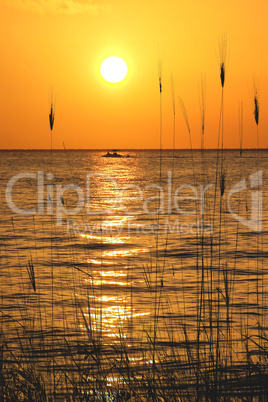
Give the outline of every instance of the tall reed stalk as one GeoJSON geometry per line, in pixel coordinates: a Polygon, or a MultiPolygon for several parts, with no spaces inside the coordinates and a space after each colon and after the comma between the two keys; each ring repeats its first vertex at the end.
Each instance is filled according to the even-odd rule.
{"type": "Polygon", "coordinates": [[[50,202],[49,208],[51,216],[50,223],[50,252],[51,262],[50,260],[51,266],[51,315],[52,313],[51,320],[51,333],[52,351],[53,377],[53,401],[55,397],[56,385],[55,371],[54,350],[54,273],[53,250],[53,172],[53,145],[52,136],[54,124],[55,110],[55,106],[53,96],[53,91],[51,97],[49,118],[50,132],[50,155],[51,175],[51,179],[50,188],[51,188],[49,196],[49,204],[50,202]]]}
{"type": "MultiPolygon", "coordinates": [[[[256,166],[258,174],[258,188],[260,184],[259,179],[259,92],[256,84],[254,81],[254,111],[253,111],[255,123],[256,123],[256,143],[257,157],[256,166]]],[[[260,310],[259,289],[259,279],[260,281],[259,274],[259,235],[257,232],[256,236],[257,236],[256,242],[257,240],[256,249],[256,300],[257,304],[258,314],[259,315],[260,310]]],[[[257,216],[258,224],[258,228],[259,230],[260,220],[260,201],[258,198],[258,218],[257,216]]],[[[260,324],[258,320],[258,326],[260,329],[260,324]]]]}
{"type": "MultiPolygon", "coordinates": [[[[205,253],[204,244],[204,230],[202,225],[201,233],[201,282],[199,287],[199,266],[197,270],[198,272],[198,292],[197,315],[197,354],[198,374],[200,370],[200,339],[202,323],[204,322],[205,314],[205,299],[204,301],[205,293],[205,270],[204,251],[205,253]]],[[[202,184],[205,188],[205,171],[204,146],[205,124],[206,102],[206,83],[205,76],[201,75],[201,84],[199,94],[199,100],[201,123],[201,168],[202,184]]],[[[201,215],[201,222],[203,226],[204,223],[204,217],[205,213],[204,208],[202,208],[201,215]]],[[[199,389],[197,389],[197,397],[199,400],[199,389]]],[[[204,205],[205,203],[203,199],[204,205]]]]}
{"type": "MultiPolygon", "coordinates": [[[[221,98],[221,181],[224,180],[224,160],[223,156],[224,142],[224,90],[226,74],[226,60],[227,44],[227,40],[225,36],[224,35],[219,43],[220,63],[220,78],[222,91],[221,98]]],[[[223,195],[224,191],[223,184],[221,184],[221,195],[223,195]]]]}
{"type": "Polygon", "coordinates": [[[203,75],[201,75],[201,82],[199,94],[200,118],[201,116],[201,157],[203,158],[204,147],[204,143],[205,123],[206,103],[206,77],[203,75]]]}
{"type": "Polygon", "coordinates": [[[158,48],[158,59],[157,64],[158,68],[158,72],[159,92],[159,139],[160,159],[160,181],[161,183],[162,169],[162,133],[163,129],[162,106],[162,72],[163,58],[160,54],[158,48]]]}
{"type": "Polygon", "coordinates": [[[243,103],[241,100],[241,104],[240,102],[238,110],[239,124],[239,140],[240,152],[240,156],[242,156],[243,150],[243,103]]]}
{"type": "Polygon", "coordinates": [[[172,179],[173,181],[174,173],[174,164],[175,158],[176,140],[176,112],[175,97],[174,80],[172,74],[171,79],[171,87],[172,101],[173,119],[173,134],[172,151],[173,149],[172,156],[172,179]]]}

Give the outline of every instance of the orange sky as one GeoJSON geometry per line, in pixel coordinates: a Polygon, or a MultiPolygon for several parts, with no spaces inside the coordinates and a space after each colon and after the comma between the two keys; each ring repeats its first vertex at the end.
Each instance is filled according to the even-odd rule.
{"type": "Polygon", "coordinates": [[[63,141],[67,149],[74,148],[159,148],[159,95],[157,61],[157,48],[163,55],[163,148],[172,148],[173,111],[170,78],[173,73],[176,103],[176,148],[190,148],[189,139],[178,101],[178,95],[183,99],[191,127],[193,148],[199,148],[201,127],[198,89],[203,73],[206,77],[206,101],[205,148],[217,148],[221,92],[219,72],[219,40],[223,33],[227,38],[227,65],[224,101],[224,147],[239,147],[238,122],[238,104],[243,100],[244,118],[243,147],[256,147],[256,129],[253,114],[254,77],[259,89],[260,112],[259,135],[260,147],[268,147],[268,30],[267,26],[268,0],[97,0],[0,0],[0,73],[1,95],[0,99],[1,149],[50,149],[50,137],[48,117],[49,111],[50,92],[52,85],[56,96],[56,108],[53,141],[54,148],[63,149],[63,141]],[[109,84],[102,79],[99,70],[102,60],[113,55],[120,56],[127,62],[129,70],[127,78],[119,84],[109,84]]]}

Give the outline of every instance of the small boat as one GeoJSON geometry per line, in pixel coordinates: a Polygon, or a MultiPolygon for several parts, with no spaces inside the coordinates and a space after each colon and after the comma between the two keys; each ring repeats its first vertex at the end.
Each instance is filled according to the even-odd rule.
{"type": "Polygon", "coordinates": [[[122,156],[123,155],[116,153],[118,152],[114,152],[110,153],[109,151],[104,155],[102,157],[117,158],[121,158],[122,156]]]}
{"type": "Polygon", "coordinates": [[[129,154],[125,155],[122,155],[118,153],[115,151],[109,152],[109,151],[104,155],[102,155],[102,157],[115,158],[130,158],[130,155],[129,154]]]}

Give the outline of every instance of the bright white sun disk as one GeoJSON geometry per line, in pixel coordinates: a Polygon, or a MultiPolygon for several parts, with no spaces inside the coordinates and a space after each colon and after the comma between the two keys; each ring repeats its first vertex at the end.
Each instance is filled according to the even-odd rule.
{"type": "Polygon", "coordinates": [[[100,71],[103,78],[107,81],[111,83],[116,83],[121,81],[126,77],[128,70],[127,65],[124,60],[118,57],[114,56],[113,56],[104,60],[102,64],[101,63],[100,71]]]}

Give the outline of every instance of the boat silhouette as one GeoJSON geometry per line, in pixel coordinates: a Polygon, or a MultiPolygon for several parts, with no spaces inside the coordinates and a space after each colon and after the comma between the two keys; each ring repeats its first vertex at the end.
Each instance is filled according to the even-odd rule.
{"type": "Polygon", "coordinates": [[[113,158],[129,158],[130,156],[128,155],[124,156],[114,151],[115,152],[109,152],[109,151],[104,155],[102,155],[102,157],[113,158]]]}

